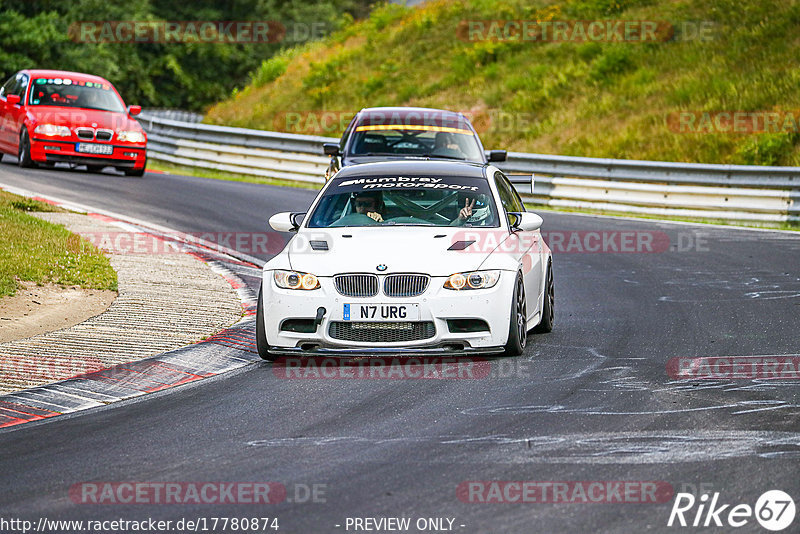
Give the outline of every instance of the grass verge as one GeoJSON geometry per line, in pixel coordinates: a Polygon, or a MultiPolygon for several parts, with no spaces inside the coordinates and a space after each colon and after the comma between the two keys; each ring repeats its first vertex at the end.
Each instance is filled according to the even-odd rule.
{"type": "Polygon", "coordinates": [[[78,286],[89,289],[117,290],[117,276],[107,257],[90,243],[62,226],[50,223],[29,215],[29,211],[65,211],[42,202],[0,191],[0,297],[14,295],[19,286],[19,281],[30,281],[38,284],[53,283],[65,286],[78,286]]]}

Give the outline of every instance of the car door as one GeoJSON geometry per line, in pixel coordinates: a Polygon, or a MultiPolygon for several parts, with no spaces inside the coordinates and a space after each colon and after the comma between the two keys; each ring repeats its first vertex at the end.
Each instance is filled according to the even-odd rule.
{"type": "MultiPolygon", "coordinates": [[[[510,252],[518,263],[522,264],[523,277],[525,288],[528,319],[538,310],[538,298],[543,286],[541,250],[541,235],[539,229],[528,233],[518,230],[512,232],[504,244],[503,249],[510,252]]],[[[508,215],[512,213],[521,213],[526,211],[523,202],[511,183],[503,173],[499,171],[495,173],[495,182],[509,225],[513,226],[513,216],[508,215]]]]}
{"type": "Polygon", "coordinates": [[[12,111],[7,104],[7,95],[14,94],[18,81],[16,73],[4,83],[0,90],[0,150],[11,154],[12,150],[10,140],[12,131],[11,124],[12,111]]]}

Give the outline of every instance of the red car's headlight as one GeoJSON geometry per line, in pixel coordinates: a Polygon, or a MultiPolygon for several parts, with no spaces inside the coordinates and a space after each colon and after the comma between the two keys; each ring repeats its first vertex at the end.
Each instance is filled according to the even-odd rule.
{"type": "Polygon", "coordinates": [[[140,143],[145,142],[145,137],[143,133],[138,131],[117,131],[117,137],[119,141],[125,142],[140,143]]]}
{"type": "Polygon", "coordinates": [[[60,136],[65,137],[72,135],[68,127],[51,124],[40,124],[35,127],[34,133],[47,136],[60,136]]]}

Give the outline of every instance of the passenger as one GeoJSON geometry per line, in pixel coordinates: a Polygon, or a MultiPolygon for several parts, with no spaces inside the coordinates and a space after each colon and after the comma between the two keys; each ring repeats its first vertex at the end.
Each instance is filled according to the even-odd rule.
{"type": "MultiPolygon", "coordinates": [[[[473,226],[491,224],[493,223],[488,219],[491,214],[491,211],[485,195],[480,194],[472,198],[464,197],[464,206],[459,210],[459,214],[450,224],[450,226],[461,226],[467,224],[473,226]]],[[[461,197],[459,197],[459,206],[461,197]]]]}

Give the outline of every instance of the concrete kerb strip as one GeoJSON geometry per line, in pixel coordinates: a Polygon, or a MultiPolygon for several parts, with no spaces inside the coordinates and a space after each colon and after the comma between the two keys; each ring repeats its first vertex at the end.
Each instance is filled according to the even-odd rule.
{"type": "Polygon", "coordinates": [[[180,233],[163,228],[154,230],[151,225],[138,225],[137,221],[14,188],[2,187],[8,191],[52,203],[71,210],[92,214],[91,218],[81,215],[52,213],[38,214],[43,218],[70,225],[79,232],[119,229],[168,239],[171,244],[179,243],[182,254],[159,255],[121,254],[112,255],[112,264],[119,271],[120,295],[106,312],[74,327],[0,345],[0,363],[13,378],[0,388],[37,386],[0,397],[0,428],[95,407],[188,383],[245,366],[257,359],[253,337],[255,297],[245,284],[226,264],[255,274],[260,271],[260,261],[249,262],[239,254],[232,258],[221,251],[224,247],[194,239],[181,243],[180,233]],[[35,385],[76,374],[85,373],[63,381],[40,386],[35,385]],[[131,280],[126,277],[138,270],[146,279],[131,280]],[[140,308],[148,302],[158,309],[149,313],[140,308]],[[209,318],[215,307],[223,313],[215,320],[209,318]],[[141,332],[135,332],[136,321],[144,321],[141,332]],[[184,345],[211,334],[208,338],[194,345],[184,345]],[[160,308],[173,304],[169,313],[160,308]],[[218,331],[237,320],[236,324],[218,331]]]}

